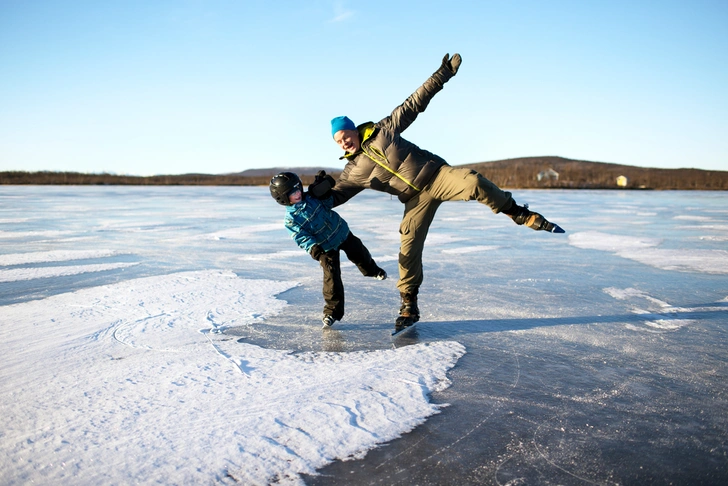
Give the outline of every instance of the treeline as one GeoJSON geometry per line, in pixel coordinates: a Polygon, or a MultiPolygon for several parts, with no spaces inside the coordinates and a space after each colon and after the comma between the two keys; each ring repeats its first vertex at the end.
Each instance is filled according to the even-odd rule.
{"type": "MultiPolygon", "coordinates": [[[[9,171],[0,173],[0,184],[5,185],[142,185],[155,186],[164,185],[215,186],[251,186],[268,185],[273,174],[256,176],[226,175],[190,174],[178,175],[134,176],[107,174],[109,173],[93,174],[70,172],[37,172],[9,171]]],[[[303,184],[310,184],[313,180],[313,176],[301,175],[303,184]]]]}
{"type": "Polygon", "coordinates": [[[606,163],[573,160],[560,157],[526,157],[484,163],[468,164],[461,166],[475,169],[497,185],[504,188],[559,188],[582,189],[644,189],[667,190],[728,190],[728,171],[712,171],[697,169],[670,169],[648,168],[606,163]]]}
{"type": "MultiPolygon", "coordinates": [[[[644,189],[667,190],[728,190],[728,171],[709,171],[697,169],[660,169],[567,159],[560,157],[528,157],[462,165],[458,167],[474,168],[501,188],[558,188],[581,189],[644,189]]],[[[90,174],[71,172],[0,172],[0,184],[11,185],[198,185],[256,186],[268,185],[270,179],[280,169],[256,169],[245,173],[218,175],[201,174],[161,175],[147,177],[106,174],[90,174]]],[[[299,173],[304,184],[311,184],[316,169],[308,168],[286,169],[299,173]]],[[[336,178],[341,173],[329,170],[330,174],[336,178]]]]}

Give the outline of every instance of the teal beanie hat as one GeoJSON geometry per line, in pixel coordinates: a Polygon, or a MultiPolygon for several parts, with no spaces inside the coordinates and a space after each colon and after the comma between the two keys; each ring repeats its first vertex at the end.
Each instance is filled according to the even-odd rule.
{"type": "Polygon", "coordinates": [[[344,116],[339,116],[331,120],[332,138],[338,131],[343,130],[356,130],[356,126],[348,117],[344,116]]]}

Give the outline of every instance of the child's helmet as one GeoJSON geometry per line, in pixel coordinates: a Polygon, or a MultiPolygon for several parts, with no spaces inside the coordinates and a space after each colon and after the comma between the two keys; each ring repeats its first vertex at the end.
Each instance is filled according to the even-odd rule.
{"type": "Polygon", "coordinates": [[[271,179],[269,187],[271,195],[279,204],[286,206],[290,206],[289,195],[296,190],[302,190],[302,183],[299,177],[295,173],[289,172],[283,172],[276,175],[271,179]]]}

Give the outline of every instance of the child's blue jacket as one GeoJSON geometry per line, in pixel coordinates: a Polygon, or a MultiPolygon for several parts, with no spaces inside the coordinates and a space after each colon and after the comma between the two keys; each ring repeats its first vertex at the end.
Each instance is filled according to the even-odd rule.
{"type": "Polygon", "coordinates": [[[285,226],[298,246],[308,252],[314,244],[318,244],[324,251],[337,250],[348,236],[350,231],[346,222],[339,214],[332,210],[333,204],[333,196],[321,201],[304,192],[302,201],[294,205],[285,207],[287,211],[284,221],[285,226]]]}

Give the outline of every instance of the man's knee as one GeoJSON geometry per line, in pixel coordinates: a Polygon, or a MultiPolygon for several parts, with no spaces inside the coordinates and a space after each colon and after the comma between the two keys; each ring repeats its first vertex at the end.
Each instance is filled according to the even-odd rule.
{"type": "Polygon", "coordinates": [[[498,213],[509,206],[512,199],[511,193],[501,189],[491,181],[480,174],[477,174],[476,193],[476,200],[481,203],[490,207],[494,213],[498,213]]]}

